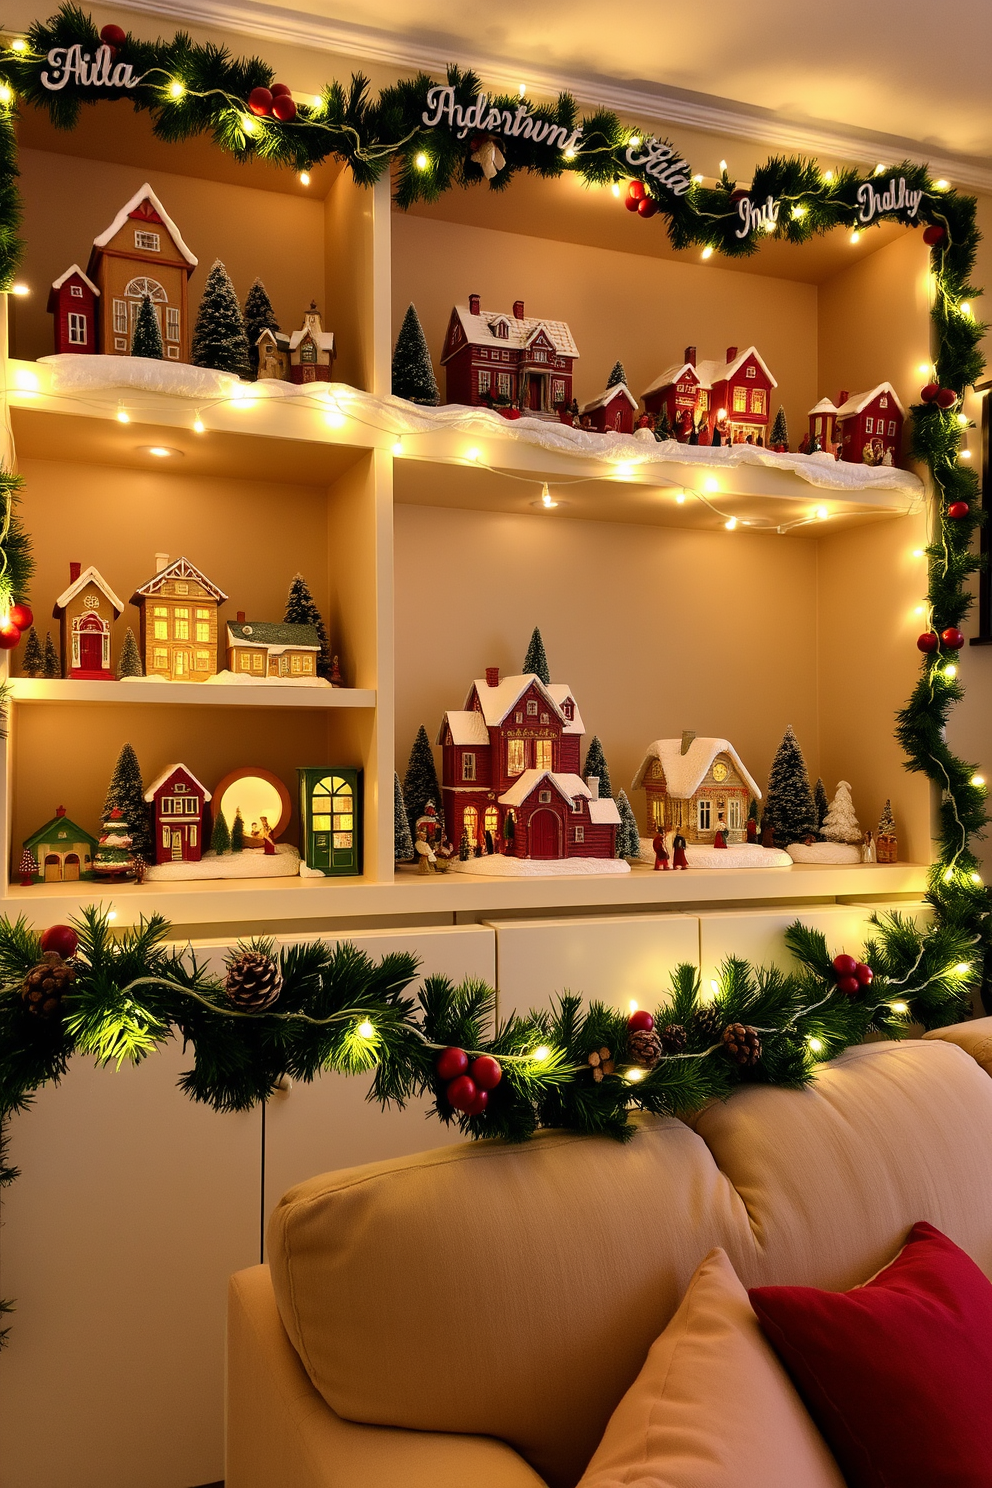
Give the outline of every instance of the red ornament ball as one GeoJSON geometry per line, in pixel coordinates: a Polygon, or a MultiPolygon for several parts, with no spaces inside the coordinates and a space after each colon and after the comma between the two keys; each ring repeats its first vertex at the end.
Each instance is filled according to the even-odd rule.
{"type": "Polygon", "coordinates": [[[438,1057],[435,1066],[437,1073],[442,1080],[448,1081],[465,1074],[469,1065],[468,1055],[463,1049],[456,1047],[449,1047],[442,1051],[438,1057]]]}
{"type": "Polygon", "coordinates": [[[958,396],[952,389],[941,387],[938,391],[935,400],[939,408],[946,410],[952,407],[958,400],[958,396]]]}
{"type": "Polygon", "coordinates": [[[465,1108],[464,1113],[470,1116],[477,1116],[483,1114],[487,1107],[489,1096],[487,1091],[480,1089],[469,1106],[465,1108]]]}
{"type": "Polygon", "coordinates": [[[467,1114],[480,1093],[474,1081],[467,1075],[463,1074],[449,1083],[446,1093],[449,1101],[453,1108],[467,1114]]]}
{"type": "Polygon", "coordinates": [[[126,33],[123,28],[115,24],[108,24],[103,26],[100,32],[101,41],[113,48],[120,48],[126,41],[126,33]]]}
{"type": "Polygon", "coordinates": [[[838,991],[844,995],[851,997],[857,995],[861,989],[861,984],[856,975],[846,975],[839,978],[837,984],[838,991]]]}
{"type": "Polygon", "coordinates": [[[638,202],[646,196],[646,189],[642,181],[634,179],[628,184],[628,198],[638,202]]]}
{"type": "Polygon", "coordinates": [[[954,520],[959,520],[968,516],[970,512],[970,507],[968,502],[964,501],[957,501],[950,504],[947,508],[947,516],[954,520]]]}
{"type": "Polygon", "coordinates": [[[947,236],[945,228],[938,224],[931,224],[924,229],[923,236],[923,240],[925,244],[932,247],[937,246],[944,242],[947,236]]]}
{"type": "Polygon", "coordinates": [[[290,87],[283,83],[276,83],[272,85],[270,90],[273,98],[274,99],[280,96],[292,96],[292,91],[290,87]]]}
{"type": "Polygon", "coordinates": [[[498,1061],[490,1056],[482,1055],[472,1061],[469,1072],[471,1077],[481,1092],[488,1092],[496,1088],[502,1077],[502,1070],[498,1061]]]}
{"type": "Polygon", "coordinates": [[[271,114],[273,110],[273,96],[270,90],[264,87],[255,87],[248,96],[248,107],[253,114],[259,117],[265,117],[271,114]]]}
{"type": "Polygon", "coordinates": [[[858,964],[857,959],[848,954],[841,953],[834,958],[832,964],[834,970],[838,977],[848,977],[854,975],[858,964]]]}
{"type": "Polygon", "coordinates": [[[635,197],[628,194],[624,202],[626,209],[631,212],[637,212],[640,204],[640,198],[635,197]]]}
{"type": "Polygon", "coordinates": [[[931,631],[922,634],[918,637],[917,644],[918,649],[925,654],[929,654],[935,651],[939,644],[939,639],[935,632],[931,631]]]}
{"type": "Polygon", "coordinates": [[[285,94],[281,94],[273,100],[272,113],[275,118],[281,122],[289,122],[296,118],[297,112],[297,106],[292,97],[285,94]]]}
{"type": "Polygon", "coordinates": [[[79,941],[77,933],[70,925],[57,924],[46,929],[41,935],[40,942],[42,953],[54,953],[67,960],[76,953],[79,941]]]}
{"type": "Polygon", "coordinates": [[[874,975],[873,971],[866,963],[858,963],[854,974],[861,986],[866,987],[872,983],[874,975]]]}
{"type": "MultiPolygon", "coordinates": [[[[948,649],[956,651],[963,647],[965,639],[962,632],[957,627],[949,627],[941,632],[941,639],[943,643],[948,649]]],[[[0,636],[2,636],[2,628],[0,628],[0,636]]]]}
{"type": "Polygon", "coordinates": [[[655,1025],[654,1016],[646,1010],[636,1010],[630,1015],[627,1026],[632,1031],[652,1031],[655,1025]]]}
{"type": "Polygon", "coordinates": [[[15,604],[10,607],[9,615],[10,621],[22,631],[30,627],[33,623],[33,613],[27,605],[21,604],[15,604]]]}
{"type": "Polygon", "coordinates": [[[649,218],[656,214],[659,210],[659,205],[656,199],[649,196],[644,196],[638,203],[637,209],[640,216],[644,218],[649,218]]]}
{"type": "Polygon", "coordinates": [[[0,625],[0,650],[12,650],[18,645],[21,639],[21,629],[10,621],[0,625]]]}
{"type": "Polygon", "coordinates": [[[925,403],[930,403],[935,401],[941,389],[939,384],[935,382],[931,382],[922,389],[920,394],[921,400],[925,403]]]}

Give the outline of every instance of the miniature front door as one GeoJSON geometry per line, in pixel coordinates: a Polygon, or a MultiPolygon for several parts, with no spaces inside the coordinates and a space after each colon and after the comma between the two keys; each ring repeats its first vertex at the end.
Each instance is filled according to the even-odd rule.
{"type": "Polygon", "coordinates": [[[530,840],[530,857],[540,859],[556,859],[561,857],[561,824],[557,815],[549,809],[542,809],[534,812],[530,820],[529,830],[530,840]]]}
{"type": "Polygon", "coordinates": [[[61,861],[58,855],[54,854],[49,854],[45,856],[44,867],[44,878],[45,882],[58,882],[62,880],[62,868],[61,861]]]}
{"type": "Polygon", "coordinates": [[[177,680],[189,680],[191,673],[191,662],[192,652],[187,648],[178,647],[173,649],[172,656],[172,669],[173,677],[177,680]]]}
{"type": "Polygon", "coordinates": [[[74,853],[70,853],[65,856],[63,870],[63,878],[67,881],[75,881],[80,879],[80,861],[78,855],[74,853]]]}
{"type": "Polygon", "coordinates": [[[97,671],[103,668],[103,634],[90,631],[81,631],[79,637],[79,668],[86,671],[97,671]]]}
{"type": "Polygon", "coordinates": [[[184,858],[183,845],[183,835],[181,829],[173,828],[171,832],[171,857],[173,861],[180,861],[184,858]]]}
{"type": "Polygon", "coordinates": [[[532,374],[530,378],[527,393],[527,402],[530,409],[538,411],[542,410],[544,406],[544,392],[545,378],[532,374]]]}
{"type": "Polygon", "coordinates": [[[300,771],[301,816],[307,865],[330,875],[358,874],[361,870],[360,770],[327,771],[311,769],[300,771]]]}

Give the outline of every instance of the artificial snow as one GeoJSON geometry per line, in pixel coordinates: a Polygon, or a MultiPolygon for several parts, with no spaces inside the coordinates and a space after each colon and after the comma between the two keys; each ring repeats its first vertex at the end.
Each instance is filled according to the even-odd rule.
{"type": "Polygon", "coordinates": [[[234,388],[243,386],[238,377],[209,369],[165,360],[100,354],[90,355],[64,353],[39,358],[39,363],[51,369],[51,391],[58,393],[118,388],[203,399],[230,398],[234,388]]]}
{"type": "Polygon", "coordinates": [[[604,858],[570,858],[558,860],[519,858],[511,855],[493,854],[482,858],[472,858],[463,862],[457,858],[449,860],[449,870],[475,876],[500,877],[563,877],[593,875],[617,875],[631,872],[629,864],[625,860],[604,858]]]}
{"type": "Polygon", "coordinates": [[[274,855],[255,849],[246,849],[238,853],[205,853],[199,862],[168,862],[146,868],[145,882],[221,879],[295,877],[301,872],[301,861],[297,849],[288,844],[278,842],[274,855]]]}
{"type": "Polygon", "coordinates": [[[847,864],[860,863],[862,859],[861,847],[835,842],[818,842],[810,844],[797,843],[788,845],[787,853],[795,863],[847,864]]]}
{"type": "Polygon", "coordinates": [[[322,677],[289,676],[275,677],[271,676],[257,677],[247,674],[238,674],[226,669],[206,678],[201,685],[247,686],[310,687],[330,687],[331,683],[322,677]]]}
{"type": "MultiPolygon", "coordinates": [[[[792,860],[787,852],[778,849],[762,847],[758,844],[742,843],[728,845],[726,849],[718,849],[707,845],[689,844],[684,851],[690,869],[752,869],[792,867],[792,860]]],[[[653,865],[656,859],[651,839],[641,838],[640,861],[653,865]]]]}

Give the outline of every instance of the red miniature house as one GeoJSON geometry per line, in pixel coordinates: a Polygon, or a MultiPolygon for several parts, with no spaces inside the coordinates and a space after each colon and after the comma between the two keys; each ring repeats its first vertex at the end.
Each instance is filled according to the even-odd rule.
{"type": "Polygon", "coordinates": [[[849,396],[846,391],[840,394],[837,415],[838,438],[841,450],[840,458],[848,462],[872,465],[900,465],[904,410],[891,384],[884,382],[870,391],[849,396]]]}
{"type": "Polygon", "coordinates": [[[112,650],[112,624],[123,613],[123,604],[93,565],[82,571],[80,563],[73,561],[70,565],[70,585],[57,599],[52,613],[61,626],[61,652],[68,677],[73,679],[114,681],[112,650]]]}
{"type": "Polygon", "coordinates": [[[145,792],[144,800],[153,805],[157,864],[180,861],[196,862],[201,860],[205,827],[205,808],[211,797],[210,793],[183,764],[174,764],[167,767],[145,792]]]}
{"type": "Polygon", "coordinates": [[[92,354],[98,351],[97,301],[100,296],[100,290],[77,264],[73,264],[51,286],[47,308],[54,318],[54,348],[56,353],[71,353],[92,354]]]}
{"type": "Polygon", "coordinates": [[[473,405],[521,407],[529,416],[555,417],[557,409],[572,401],[573,364],[580,354],[566,322],[525,318],[523,301],[515,301],[512,315],[481,310],[480,295],[471,294],[468,305],[453,307],[440,361],[445,370],[446,402],[473,405]]]}
{"type": "Polygon", "coordinates": [[[769,417],[770,393],[778,384],[753,345],[740,352],[736,346],[727,347],[726,361],[697,361],[696,347],[688,346],[683,363],[667,368],[643,394],[643,401],[648,411],[655,414],[665,411],[677,437],[684,441],[690,436],[694,424],[712,438],[714,428],[719,426],[723,442],[765,444],[769,417]]]}
{"type": "Polygon", "coordinates": [[[598,782],[583,782],[578,773],[583,724],[570,690],[565,684],[544,685],[534,673],[500,678],[499,668],[488,668],[484,679],[475,680],[463,710],[445,713],[437,741],[443,748],[442,789],[446,831],[453,844],[460,845],[465,834],[472,849],[546,859],[614,856],[619,815],[613,800],[598,800],[598,782]]]}
{"type": "Polygon", "coordinates": [[[636,400],[624,383],[618,383],[607,389],[598,397],[580,408],[580,418],[589,420],[589,426],[595,431],[633,433],[634,419],[638,406],[636,400]]]}

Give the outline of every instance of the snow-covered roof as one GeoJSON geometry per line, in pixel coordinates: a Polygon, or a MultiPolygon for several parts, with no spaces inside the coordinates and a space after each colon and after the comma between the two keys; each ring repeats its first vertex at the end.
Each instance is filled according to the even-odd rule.
{"type": "Polygon", "coordinates": [[[588,808],[591,823],[595,825],[620,825],[619,811],[615,802],[610,798],[589,799],[588,808]]]}
{"type": "Polygon", "coordinates": [[[647,768],[657,758],[662,764],[668,794],[677,799],[689,799],[702,783],[718,755],[724,753],[728,755],[741,777],[756,799],[761,799],[761,792],[733,747],[726,739],[718,738],[695,737],[691,742],[686,753],[682,753],[682,738],[656,740],[649,747],[634,777],[632,788],[640,788],[647,768]]]}
{"type": "Polygon", "coordinates": [[[837,411],[838,418],[842,420],[859,413],[878,396],[887,393],[893,400],[902,415],[905,411],[894,389],[890,383],[884,382],[867,392],[850,395],[837,411]]]}
{"type": "Polygon", "coordinates": [[[490,687],[485,678],[476,679],[466,701],[467,709],[474,694],[478,696],[485,722],[488,727],[495,727],[500,725],[531,684],[535,684],[539,692],[544,696],[563,724],[568,722],[550,688],[545,686],[535,674],[521,674],[501,678],[496,687],[490,687]]]}
{"type": "Polygon", "coordinates": [[[249,621],[245,622],[227,622],[228,645],[258,648],[276,653],[288,650],[320,651],[319,640],[315,625],[276,622],[249,621]]]}
{"type": "Polygon", "coordinates": [[[72,275],[77,275],[87,286],[95,296],[100,296],[101,291],[78,265],[74,263],[58,278],[53,282],[51,288],[57,291],[72,275]]]}
{"type": "Polygon", "coordinates": [[[454,308],[467,342],[472,345],[491,345],[522,348],[529,344],[542,329],[558,353],[575,359],[580,355],[567,322],[527,317],[518,317],[501,312],[483,311],[473,315],[466,306],[457,304],[454,308]],[[499,336],[492,328],[502,322],[507,325],[506,336],[499,336]]]}
{"type": "Polygon", "coordinates": [[[808,411],[810,416],[818,414],[836,414],[838,410],[836,406],[829,397],[824,397],[812,408],[808,411]]]}
{"type": "Polygon", "coordinates": [[[556,773],[548,770],[528,769],[522,773],[508,791],[499,797],[500,804],[512,807],[519,807],[545,779],[557,789],[564,799],[570,803],[577,796],[591,798],[591,791],[579,775],[568,773],[556,773]]]}
{"type": "Polygon", "coordinates": [[[584,725],[572,692],[567,684],[552,683],[548,685],[547,690],[555,701],[564,719],[563,734],[582,735],[585,731],[584,725]],[[564,711],[564,704],[568,701],[572,702],[573,716],[569,721],[564,711]]]}
{"type": "Polygon", "coordinates": [[[485,721],[479,710],[456,710],[445,712],[436,741],[439,745],[443,743],[446,729],[450,729],[453,744],[459,746],[487,746],[490,741],[485,721]]]}
{"type": "Polygon", "coordinates": [[[289,346],[291,351],[297,350],[304,338],[310,336],[319,349],[334,353],[334,333],[322,331],[314,332],[307,325],[302,328],[292,333],[289,339],[289,346]]]}
{"type": "Polygon", "coordinates": [[[752,355],[768,379],[772,388],[777,387],[778,383],[753,344],[740,352],[731,360],[701,360],[694,364],[686,363],[668,368],[646,389],[642,397],[681,380],[690,368],[694,372],[702,389],[708,390],[732,377],[752,355]]]}
{"type": "Polygon", "coordinates": [[[288,350],[290,345],[290,337],[286,334],[280,331],[273,331],[269,327],[265,327],[260,333],[256,340],[256,346],[258,346],[265,340],[272,340],[280,350],[288,350]]]}
{"type": "Polygon", "coordinates": [[[177,248],[191,268],[195,268],[199,260],[190,252],[181,235],[178,228],[168,214],[150,185],[146,183],[139,190],[120,210],[111,224],[104,232],[94,239],[93,248],[102,248],[107,245],[142,203],[147,200],[151,205],[172,238],[177,248]]]}
{"type": "Polygon", "coordinates": [[[221,604],[229,597],[207,578],[183,556],[162,569],[147,583],[138,589],[131,601],[136,603],[139,596],[143,598],[151,596],[160,590],[164,582],[171,580],[192,580],[202,586],[221,604]]]}
{"type": "Polygon", "coordinates": [[[166,767],[147,788],[144,795],[144,801],[151,802],[154,798],[155,794],[168,780],[176,771],[181,771],[195,784],[202,794],[204,801],[211,801],[211,794],[184,764],[177,762],[166,767]]]}
{"type": "Polygon", "coordinates": [[[109,586],[95,567],[91,565],[79,574],[81,575],[56,599],[54,610],[56,617],[90,582],[99,588],[111,604],[117,617],[124,611],[124,604],[109,586]]]}
{"type": "Polygon", "coordinates": [[[636,409],[638,405],[636,398],[632,395],[626,384],[621,382],[613,385],[607,389],[597,397],[584,405],[580,409],[580,413],[585,414],[606,406],[618,395],[625,397],[632,408],[636,409]]]}

